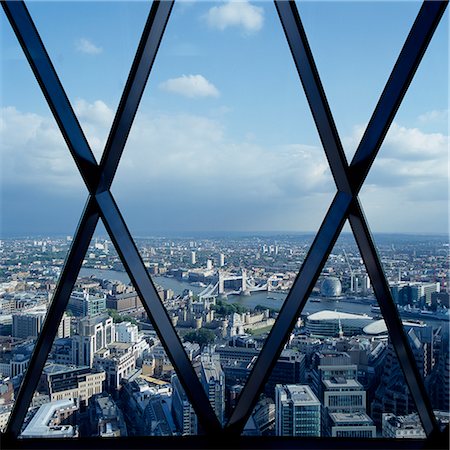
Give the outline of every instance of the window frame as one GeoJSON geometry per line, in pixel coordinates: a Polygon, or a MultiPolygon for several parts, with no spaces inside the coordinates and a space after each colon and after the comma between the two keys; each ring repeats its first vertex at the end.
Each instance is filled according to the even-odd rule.
{"type": "Polygon", "coordinates": [[[337,188],[335,196],[269,335],[251,372],[228,423],[222,428],[209,402],[140,256],[136,246],[110,190],[111,185],[175,0],[153,1],[100,163],[96,161],[31,17],[23,0],[2,1],[3,8],[26,56],[60,129],[88,190],[88,198],[39,336],[5,431],[0,435],[4,448],[95,448],[106,445],[111,448],[179,448],[297,448],[301,446],[316,448],[439,448],[448,438],[448,432],[442,432],[439,428],[390,291],[358,194],[416,71],[447,6],[448,0],[424,0],[351,163],[347,161],[295,1],[279,0],[274,1],[337,188]],[[206,435],[177,437],[78,438],[70,440],[18,439],[21,427],[96,226],[101,217],[125,268],[195,410],[206,435]],[[394,348],[427,436],[426,440],[409,440],[376,439],[255,437],[241,436],[245,424],[298,317],[302,311],[346,220],[348,219],[371,281],[394,348]]]}

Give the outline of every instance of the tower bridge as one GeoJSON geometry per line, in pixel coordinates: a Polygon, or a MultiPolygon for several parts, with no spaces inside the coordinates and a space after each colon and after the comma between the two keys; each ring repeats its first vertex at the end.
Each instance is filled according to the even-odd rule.
{"type": "Polygon", "coordinates": [[[253,292],[258,291],[265,291],[270,290],[270,282],[258,283],[253,278],[248,276],[245,269],[241,269],[241,274],[230,274],[220,270],[218,270],[215,282],[209,284],[203,291],[199,293],[199,299],[203,300],[215,298],[219,296],[236,295],[249,295],[253,292]]]}

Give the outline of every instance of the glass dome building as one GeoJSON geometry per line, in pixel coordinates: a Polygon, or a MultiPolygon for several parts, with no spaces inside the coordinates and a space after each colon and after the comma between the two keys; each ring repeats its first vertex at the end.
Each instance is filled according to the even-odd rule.
{"type": "Polygon", "coordinates": [[[340,280],[336,277],[327,277],[322,281],[320,292],[321,290],[321,295],[325,297],[339,297],[342,293],[342,286],[340,280]]]}

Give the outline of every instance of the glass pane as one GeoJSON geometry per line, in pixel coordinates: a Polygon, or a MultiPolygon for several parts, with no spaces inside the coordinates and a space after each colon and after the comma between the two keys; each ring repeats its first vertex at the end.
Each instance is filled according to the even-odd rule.
{"type": "Polygon", "coordinates": [[[205,387],[209,376],[219,380],[213,390],[220,399],[210,397],[220,421],[224,423],[232,410],[233,397],[242,386],[288,292],[314,235],[332,199],[335,187],[274,6],[265,2],[220,4],[199,2],[194,4],[175,3],[174,8],[113,185],[113,190],[154,282],[161,287],[165,304],[181,339],[200,345],[201,352],[194,364],[205,387]],[[239,18],[244,12],[256,20],[237,19],[230,22],[227,18],[233,11],[239,18]],[[236,364],[235,352],[241,355],[236,364]]]}
{"type": "MultiPolygon", "coordinates": [[[[260,432],[283,436],[311,436],[357,438],[400,437],[400,432],[396,436],[388,434],[396,427],[389,428],[386,414],[393,414],[399,417],[415,413],[414,405],[386,331],[380,331],[383,324],[369,278],[352,234],[343,232],[335,245],[302,313],[265,386],[264,391],[251,417],[258,423],[261,408],[269,411],[274,408],[274,417],[270,427],[260,432]]],[[[411,437],[425,437],[417,415],[409,419],[414,425],[411,437]]],[[[390,416],[390,424],[396,419],[390,416]]]]}
{"type": "Polygon", "coordinates": [[[428,48],[392,125],[361,193],[361,198],[369,222],[374,232],[374,238],[378,246],[394,300],[404,323],[404,327],[437,418],[444,424],[448,422],[450,389],[448,373],[449,363],[449,298],[448,275],[449,271],[448,196],[448,152],[449,132],[448,119],[449,33],[448,12],[446,12],[428,48]]]}
{"type": "Polygon", "coordinates": [[[347,157],[350,161],[356,149],[365,126],[370,118],[405,40],[421,6],[421,1],[395,1],[391,2],[369,1],[309,1],[305,2],[297,1],[297,5],[314,57],[347,157]]]}
{"type": "Polygon", "coordinates": [[[21,438],[76,437],[86,437],[165,436],[197,433],[197,419],[162,345],[149,321],[121,263],[111,243],[100,226],[92,241],[70,299],[56,338],[42,374],[22,430],[21,438]]]}
{"type": "Polygon", "coordinates": [[[0,52],[2,76],[0,102],[0,178],[0,422],[0,429],[4,430],[45,317],[48,305],[52,296],[71,242],[72,236],[81,213],[86,196],[83,183],[52,115],[5,15],[1,14],[0,20],[1,38],[0,52]]]}
{"type": "Polygon", "coordinates": [[[113,119],[121,97],[150,7],[152,2],[130,2],[118,1],[52,2],[41,1],[26,3],[65,90],[97,159],[100,160],[113,119]]]}

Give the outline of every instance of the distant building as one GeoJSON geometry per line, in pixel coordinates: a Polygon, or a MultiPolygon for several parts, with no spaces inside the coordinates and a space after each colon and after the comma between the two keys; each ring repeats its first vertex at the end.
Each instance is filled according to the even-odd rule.
{"type": "Polygon", "coordinates": [[[368,325],[373,322],[373,318],[365,314],[361,315],[327,310],[323,310],[309,315],[306,319],[305,326],[309,335],[332,336],[338,336],[341,327],[344,334],[352,335],[362,333],[362,330],[368,325]]]}
{"type": "Polygon", "coordinates": [[[196,253],[195,251],[191,251],[191,264],[194,265],[196,264],[196,253]]]}
{"type": "Polygon", "coordinates": [[[153,436],[173,436],[176,432],[176,427],[173,420],[171,412],[171,396],[165,395],[156,395],[151,398],[145,410],[144,415],[146,434],[153,436]]]}
{"type": "Polygon", "coordinates": [[[77,399],[78,405],[87,405],[91,397],[102,392],[104,387],[105,375],[105,371],[93,371],[88,367],[83,367],[69,366],[57,364],[49,364],[44,367],[38,387],[38,392],[49,395],[51,401],[67,399],[77,399]]]}
{"type": "MultiPolygon", "coordinates": [[[[31,338],[36,339],[41,331],[47,313],[46,308],[37,308],[35,309],[12,315],[12,336],[18,338],[26,339],[31,338]]],[[[57,337],[62,338],[70,336],[70,318],[64,313],[60,324],[58,328],[57,337]]]]}
{"type": "Polygon", "coordinates": [[[136,355],[133,351],[133,345],[130,343],[116,343],[112,344],[109,344],[107,348],[103,348],[94,354],[93,367],[98,370],[102,370],[106,372],[106,390],[111,393],[120,389],[121,380],[130,376],[136,370],[136,355]]]}
{"type": "Polygon", "coordinates": [[[274,398],[274,390],[276,384],[303,384],[305,381],[305,356],[296,350],[290,349],[284,349],[279,357],[265,386],[264,392],[270,397],[274,398]]]}
{"type": "Polygon", "coordinates": [[[416,408],[403,374],[402,370],[400,366],[392,344],[389,344],[386,354],[384,357],[380,382],[374,394],[374,398],[371,404],[371,416],[377,426],[382,427],[382,414],[389,413],[400,416],[411,414],[416,408]]]}
{"type": "Polygon", "coordinates": [[[329,413],[328,429],[326,434],[331,437],[368,438],[376,438],[376,428],[371,418],[364,412],[340,413],[329,413]]]}
{"type": "Polygon", "coordinates": [[[259,430],[262,435],[268,434],[273,432],[275,425],[275,405],[274,401],[270,398],[265,398],[259,401],[254,408],[252,416],[259,430]]]}
{"type": "Polygon", "coordinates": [[[172,394],[172,413],[174,420],[176,426],[181,435],[194,435],[198,433],[197,424],[197,416],[182,387],[177,375],[172,375],[171,382],[173,391],[172,394]]]}
{"type": "Polygon", "coordinates": [[[112,397],[107,394],[103,394],[93,397],[89,410],[89,417],[92,429],[92,436],[109,437],[122,437],[127,436],[127,430],[122,411],[117,406],[112,397]]]}
{"type": "Polygon", "coordinates": [[[23,339],[32,338],[36,339],[40,332],[44,322],[46,311],[42,311],[14,314],[12,316],[12,336],[18,338],[25,338],[23,339]]]}
{"type": "Polygon", "coordinates": [[[78,436],[78,432],[77,428],[67,423],[68,419],[77,411],[78,407],[73,399],[65,399],[54,401],[42,405],[22,432],[21,435],[22,438],[73,438],[78,436]]]}
{"type": "Polygon", "coordinates": [[[382,436],[389,438],[404,438],[425,439],[426,435],[423,429],[420,418],[417,413],[414,413],[406,415],[397,415],[390,413],[382,413],[382,436]]]}
{"type": "Polygon", "coordinates": [[[115,339],[117,342],[128,343],[136,343],[138,340],[138,327],[129,322],[123,322],[115,324],[115,339]]]}
{"type": "Polygon", "coordinates": [[[220,363],[220,356],[217,354],[203,353],[200,358],[200,365],[197,367],[200,374],[201,383],[216,414],[221,424],[224,424],[225,402],[225,376],[220,363]]]}
{"type": "MultiPolygon", "coordinates": [[[[123,411],[127,420],[127,427],[129,434],[134,436],[163,435],[168,430],[166,426],[168,422],[167,416],[171,416],[170,407],[168,401],[172,393],[172,388],[171,384],[165,381],[146,376],[140,376],[123,380],[123,387],[120,392],[123,407],[123,411]],[[153,405],[149,408],[150,402],[158,397],[159,406],[153,405]],[[160,418],[164,423],[159,427],[157,422],[160,418]],[[160,403],[161,398],[165,401],[164,405],[160,403]],[[160,413],[163,407],[163,414],[160,413]]],[[[169,422],[169,430],[172,434],[172,424],[169,422]]]]}
{"type": "Polygon", "coordinates": [[[322,380],[323,386],[323,405],[330,413],[335,412],[365,412],[366,408],[366,393],[361,383],[354,379],[346,379],[341,377],[322,380]]]}
{"type": "Polygon", "coordinates": [[[97,316],[83,318],[79,323],[78,335],[73,336],[72,341],[73,364],[80,365],[84,365],[92,367],[95,353],[101,349],[114,342],[115,338],[114,324],[112,318],[107,315],[101,315],[97,316]]]}
{"type": "Polygon", "coordinates": [[[13,405],[9,404],[10,405],[0,405],[0,431],[4,433],[5,428],[6,428],[13,405]]]}
{"type": "Polygon", "coordinates": [[[342,291],[342,286],[340,280],[336,277],[329,276],[324,279],[321,284],[320,291],[322,296],[327,297],[338,297],[341,295],[342,291]]]}
{"type": "Polygon", "coordinates": [[[275,388],[275,433],[279,436],[320,436],[321,424],[321,404],[308,385],[277,385],[275,388]]]}
{"type": "Polygon", "coordinates": [[[106,308],[115,310],[119,312],[125,312],[123,311],[133,310],[142,306],[141,302],[136,291],[131,291],[133,292],[114,293],[106,295],[106,308]]]}
{"type": "Polygon", "coordinates": [[[422,307],[432,304],[432,294],[440,292],[440,284],[436,282],[432,283],[412,282],[400,282],[391,284],[390,288],[393,299],[395,303],[402,306],[407,305],[422,307]]]}
{"type": "Polygon", "coordinates": [[[69,300],[68,309],[72,312],[74,316],[80,317],[91,316],[103,313],[106,309],[106,295],[92,295],[87,291],[80,292],[75,290],[71,295],[69,300]]]}
{"type": "Polygon", "coordinates": [[[314,391],[319,398],[323,398],[324,380],[340,379],[351,380],[357,380],[357,365],[352,363],[350,355],[345,352],[327,352],[321,353],[317,352],[313,359],[313,369],[311,372],[311,377],[312,387],[314,391]]]}

